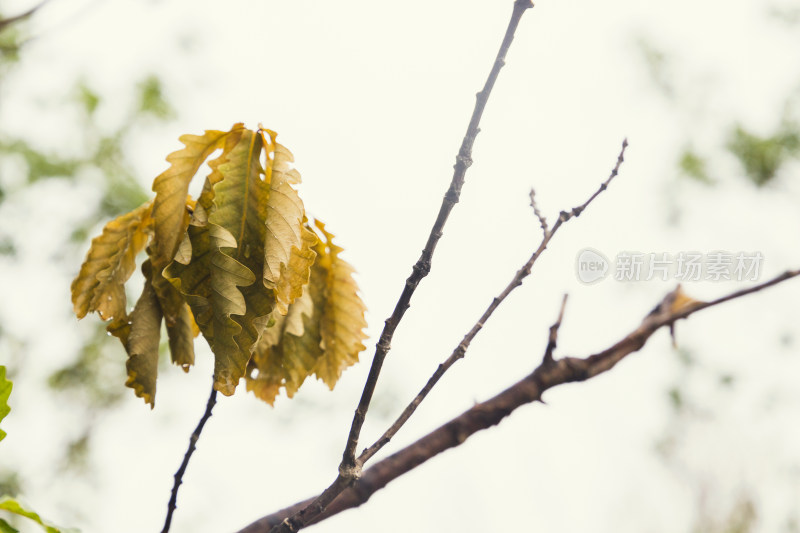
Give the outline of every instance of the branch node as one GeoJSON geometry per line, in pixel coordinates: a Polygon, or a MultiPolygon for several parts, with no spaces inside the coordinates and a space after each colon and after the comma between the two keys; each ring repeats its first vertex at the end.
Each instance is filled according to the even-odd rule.
{"type": "Polygon", "coordinates": [[[380,351],[384,353],[388,353],[389,352],[391,348],[391,344],[389,340],[385,338],[382,338],[378,343],[376,347],[380,351]]]}
{"type": "Polygon", "coordinates": [[[591,377],[589,370],[589,366],[588,359],[581,359],[573,357],[569,357],[562,359],[571,372],[570,381],[577,382],[585,381],[591,377]]]}
{"type": "Polygon", "coordinates": [[[457,359],[461,359],[465,357],[465,354],[467,350],[467,345],[464,343],[468,342],[468,339],[464,338],[466,339],[460,343],[457,347],[454,353],[455,358],[457,359]]]}
{"type": "Polygon", "coordinates": [[[357,480],[361,478],[362,474],[362,466],[360,462],[356,461],[353,465],[349,465],[341,463],[338,470],[341,477],[345,479],[349,483],[357,480]]]}
{"type": "Polygon", "coordinates": [[[413,270],[417,277],[420,278],[424,277],[428,275],[431,269],[431,261],[422,258],[416,262],[414,266],[413,270]]]}
{"type": "MultiPolygon", "coordinates": [[[[467,154],[466,155],[459,153],[456,158],[456,167],[461,166],[465,169],[470,167],[473,163],[471,156],[467,154]]],[[[480,132],[478,130],[476,133],[480,132]]]]}

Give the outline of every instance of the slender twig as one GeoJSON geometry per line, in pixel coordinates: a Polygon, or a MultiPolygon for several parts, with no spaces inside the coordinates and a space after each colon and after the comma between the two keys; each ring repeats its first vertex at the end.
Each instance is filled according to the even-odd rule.
{"type": "Polygon", "coordinates": [[[166,533],[169,531],[173,514],[177,506],[177,497],[179,488],[183,481],[183,477],[188,466],[189,461],[196,448],[197,443],[203,430],[204,426],[212,414],[213,407],[216,403],[217,390],[212,386],[212,390],[208,399],[205,411],[197,426],[191,435],[189,445],[182,462],[178,470],[174,475],[174,483],[168,505],[168,509],[163,529],[161,533],[166,533]]]}
{"type": "MultiPolygon", "coordinates": [[[[546,390],[562,384],[586,380],[609,370],[626,356],[641,349],[650,337],[659,329],[697,312],[764,289],[800,275],[800,269],[786,272],[766,282],[730,294],[709,302],[696,302],[676,308],[670,305],[660,305],[644,318],[640,326],[611,347],[585,358],[567,357],[542,364],[529,375],[490,399],[477,404],[410,445],[365,470],[362,477],[345,490],[320,514],[310,523],[317,523],[345,510],[360,506],[390,482],[424,463],[438,454],[462,444],[473,434],[498,424],[520,406],[540,400],[546,390]]],[[[313,502],[313,497],[258,519],[236,533],[263,533],[313,502]]],[[[666,302],[674,293],[670,293],[662,301],[666,302]]]]}
{"type": "Polygon", "coordinates": [[[422,253],[405,285],[404,289],[391,316],[387,319],[377,347],[366,385],[354,417],[343,458],[342,467],[346,469],[355,467],[355,453],[360,433],[377,381],[384,360],[390,348],[390,344],[395,330],[409,306],[411,297],[420,282],[430,271],[432,257],[437,244],[443,233],[443,229],[451,211],[459,200],[467,169],[472,165],[472,149],[479,130],[479,126],[482,115],[513,39],[518,25],[526,10],[533,7],[531,0],[516,0],[504,38],[484,87],[476,96],[476,104],[454,166],[454,174],[422,253]]]}
{"type": "Polygon", "coordinates": [[[553,354],[557,344],[557,336],[562,322],[568,296],[565,294],[563,298],[561,308],[557,320],[550,328],[548,342],[543,359],[543,364],[550,364],[553,360],[553,354]]]}
{"type": "Polygon", "coordinates": [[[540,225],[544,235],[546,236],[548,232],[548,225],[546,219],[539,209],[536,202],[535,197],[535,190],[532,188],[530,191],[530,204],[533,209],[535,215],[540,223],[540,225]]]}
{"type": "Polygon", "coordinates": [[[386,321],[375,350],[371,366],[360,400],[355,412],[345,447],[337,478],[313,503],[281,523],[274,533],[282,532],[287,533],[297,531],[314,519],[343,490],[361,476],[361,464],[356,461],[355,455],[361,430],[385,359],[389,351],[394,333],[410,304],[411,298],[420,282],[430,272],[432,257],[451,211],[459,200],[467,169],[472,165],[472,149],[479,130],[480,121],[492,90],[506,57],[522,15],[534,5],[530,0],[515,0],[511,17],[506,32],[492,68],[483,88],[476,96],[476,103],[467,130],[456,158],[454,174],[424,248],[409,277],[406,281],[403,290],[391,315],[386,321]]]}
{"type": "Polygon", "coordinates": [[[472,341],[482,329],[497,308],[523,281],[531,273],[532,268],[562,224],[574,217],[579,216],[587,207],[602,191],[606,190],[610,182],[618,175],[619,169],[624,159],[624,154],[628,144],[626,138],[623,143],[615,165],[609,176],[591,196],[588,200],[579,206],[569,211],[562,211],[557,221],[551,230],[546,231],[540,245],[523,266],[519,269],[503,291],[496,297],[492,301],[486,310],[447,359],[439,365],[424,387],[408,405],[397,419],[384,433],[378,440],[361,453],[358,459],[359,464],[363,465],[382,448],[387,444],[412,415],[436,384],[449,369],[454,364],[463,357],[472,341]]]}
{"type": "Polygon", "coordinates": [[[48,2],[50,0],[43,0],[38,4],[26,11],[18,15],[12,16],[4,19],[0,19],[0,32],[6,27],[25,19],[31,16],[48,2]]]}

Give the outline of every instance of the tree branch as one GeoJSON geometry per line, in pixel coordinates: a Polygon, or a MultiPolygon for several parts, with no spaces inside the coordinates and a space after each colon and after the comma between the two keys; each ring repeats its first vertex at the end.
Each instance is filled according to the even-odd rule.
{"type": "Polygon", "coordinates": [[[494,312],[507,297],[517,288],[522,285],[523,281],[531,273],[532,268],[562,224],[574,216],[579,216],[596,197],[606,189],[612,180],[618,175],[619,169],[624,160],[624,156],[628,143],[626,138],[623,143],[615,165],[609,176],[591,196],[586,202],[568,212],[562,211],[556,223],[552,229],[548,229],[542,215],[538,211],[532,197],[532,204],[542,226],[544,236],[539,246],[524,265],[517,272],[500,295],[494,298],[487,309],[447,359],[439,366],[423,388],[405,409],[397,419],[376,442],[366,449],[358,458],[358,464],[363,465],[382,448],[389,443],[391,439],[407,421],[441,378],[457,361],[464,357],[472,341],[482,329],[494,312]]]}
{"type": "Polygon", "coordinates": [[[557,345],[557,337],[563,318],[567,301],[567,294],[565,294],[562,300],[562,304],[560,310],[557,320],[550,328],[548,342],[543,359],[543,364],[550,364],[553,360],[553,354],[557,345]]]}
{"type": "Polygon", "coordinates": [[[331,485],[310,505],[281,523],[273,533],[288,533],[297,531],[313,520],[347,487],[361,476],[361,465],[356,459],[355,455],[361,430],[385,359],[389,351],[394,333],[410,304],[411,298],[420,282],[430,272],[432,257],[450,213],[459,200],[467,169],[472,163],[471,155],[475,139],[479,131],[479,124],[490,95],[502,67],[522,16],[527,10],[533,7],[531,0],[515,0],[512,13],[501,45],[492,68],[483,88],[476,96],[476,103],[469,124],[454,165],[454,174],[424,248],[409,277],[399,299],[380,336],[364,388],[354,415],[337,477],[331,485]]]}
{"type": "Polygon", "coordinates": [[[532,188],[529,194],[530,198],[530,205],[533,209],[534,213],[538,220],[544,236],[546,237],[548,232],[548,224],[544,216],[539,209],[536,202],[535,197],[535,190],[532,188]]]}
{"type": "MultiPolygon", "coordinates": [[[[350,508],[358,507],[390,482],[444,451],[461,445],[473,434],[496,425],[520,406],[538,401],[546,390],[565,383],[584,381],[609,370],[628,355],[641,349],[653,334],[662,327],[673,325],[678,320],[689,316],[697,312],[764,289],[800,275],[800,269],[785,272],[766,282],[724,296],[709,302],[700,302],[677,297],[679,289],[671,292],[644,318],[640,326],[611,347],[585,358],[567,357],[558,360],[543,358],[542,362],[532,373],[487,401],[479,403],[410,445],[365,470],[363,476],[340,494],[330,505],[306,525],[319,522],[350,508]]],[[[289,516],[313,502],[313,497],[263,517],[242,529],[236,533],[263,533],[280,524],[289,516]]],[[[562,318],[562,313],[551,330],[548,348],[555,347],[554,339],[562,318]]]]}
{"type": "Polygon", "coordinates": [[[48,2],[50,0],[43,0],[38,4],[26,11],[18,15],[12,16],[4,19],[0,19],[0,32],[6,27],[23,20],[31,16],[48,2]]]}
{"type": "Polygon", "coordinates": [[[438,242],[443,234],[443,229],[451,211],[459,200],[467,169],[472,165],[471,155],[475,139],[479,131],[479,124],[486,105],[501,68],[505,63],[505,58],[520,20],[525,11],[534,5],[528,0],[516,0],[512,14],[501,46],[484,87],[476,96],[476,104],[454,166],[454,175],[448,190],[445,195],[438,215],[429,235],[426,245],[409,278],[391,316],[386,320],[384,329],[380,337],[365,388],[354,417],[343,458],[342,465],[345,469],[355,467],[355,452],[358,440],[383,362],[389,350],[393,335],[406,310],[410,307],[410,300],[420,281],[430,272],[432,257],[438,242]]]}
{"type": "Polygon", "coordinates": [[[182,483],[182,479],[188,466],[189,461],[196,448],[197,443],[203,430],[205,424],[211,416],[213,408],[216,403],[217,390],[212,385],[212,389],[206,405],[206,409],[196,428],[191,435],[189,445],[182,462],[178,470],[174,475],[174,483],[168,505],[168,510],[163,528],[161,533],[166,533],[169,531],[173,514],[177,506],[177,497],[179,488],[182,483]]]}

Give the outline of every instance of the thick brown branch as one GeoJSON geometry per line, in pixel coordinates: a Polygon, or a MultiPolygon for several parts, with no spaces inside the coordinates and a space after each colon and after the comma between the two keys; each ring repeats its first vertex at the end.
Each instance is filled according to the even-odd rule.
{"type": "Polygon", "coordinates": [[[191,435],[189,445],[182,462],[178,470],[174,476],[174,483],[168,505],[168,510],[163,528],[161,533],[167,533],[170,529],[172,517],[177,506],[177,495],[190,459],[196,448],[197,443],[203,430],[205,424],[211,416],[213,408],[216,403],[217,390],[212,386],[211,392],[207,402],[206,409],[197,426],[191,435]]]}
{"type": "MultiPolygon", "coordinates": [[[[644,318],[640,326],[611,347],[586,358],[567,357],[543,362],[535,371],[489,400],[479,403],[410,445],[365,470],[362,477],[339,495],[332,503],[309,524],[318,522],[345,510],[359,506],[390,482],[442,452],[461,445],[473,434],[496,425],[520,406],[540,400],[545,391],[561,384],[586,380],[611,369],[626,356],[641,349],[657,330],[699,311],[764,289],[800,275],[799,269],[786,272],[764,283],[725,296],[710,302],[691,302],[677,307],[673,305],[675,292],[668,294],[656,308],[644,318]]],[[[264,517],[242,529],[237,533],[263,533],[284,520],[288,516],[309,505],[315,498],[311,498],[264,517]]]]}

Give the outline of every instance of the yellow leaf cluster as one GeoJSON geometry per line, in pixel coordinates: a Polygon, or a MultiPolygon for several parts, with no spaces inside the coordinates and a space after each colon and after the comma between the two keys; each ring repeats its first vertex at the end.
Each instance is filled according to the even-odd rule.
{"type": "Polygon", "coordinates": [[[247,388],[263,400],[272,404],[281,387],[285,388],[288,396],[292,397],[306,377],[313,374],[333,389],[343,370],[357,361],[358,355],[364,348],[362,342],[365,337],[362,330],[367,326],[364,318],[365,306],[358,296],[352,267],[338,256],[342,249],[332,242],[333,236],[320,221],[314,222],[322,237],[313,247],[317,257],[312,267],[309,281],[302,295],[291,304],[284,315],[278,308],[273,314],[274,325],[267,329],[257,344],[249,364],[246,379],[247,388]]]}
{"type": "Polygon", "coordinates": [[[108,322],[107,330],[121,340],[128,354],[126,384],[148,403],[154,406],[161,327],[165,323],[172,360],[186,371],[194,362],[193,338],[202,332],[215,356],[214,387],[223,394],[232,395],[242,377],[258,397],[272,404],[281,387],[292,397],[307,376],[315,375],[332,389],[344,368],[356,362],[365,336],[364,308],[350,266],[338,257],[341,250],[319,220],[310,225],[302,201],[293,186],[301,181],[290,151],[276,141],[276,133],[260,127],[254,132],[237,123],[227,132],[208,130],[202,135],[185,135],[180,138],[185,147],[166,157],[171,166],[154,180],[152,201],[108,223],[99,237],[95,238],[72,288],[73,307],[79,319],[96,310],[108,322]],[[140,297],[130,314],[126,312],[125,284],[134,270],[136,257],[143,249],[148,256],[141,268],[146,281],[140,297]],[[188,194],[190,183],[206,160],[211,170],[196,201],[188,194]]]}

